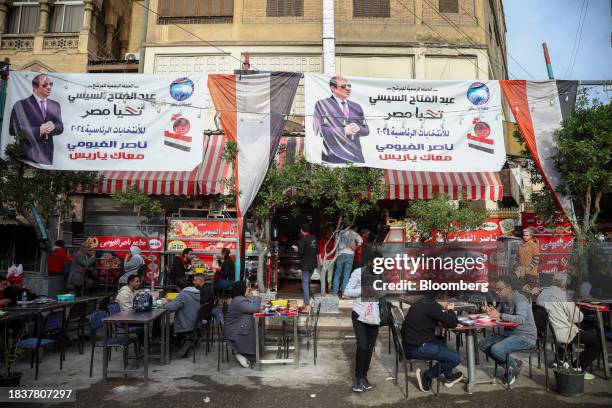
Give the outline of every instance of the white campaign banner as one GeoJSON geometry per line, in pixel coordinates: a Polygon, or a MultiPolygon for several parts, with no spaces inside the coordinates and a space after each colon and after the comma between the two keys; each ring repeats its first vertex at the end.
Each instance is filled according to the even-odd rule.
{"type": "Polygon", "coordinates": [[[306,157],[309,162],[337,166],[353,165],[396,170],[451,172],[468,172],[499,171],[506,160],[502,121],[501,91],[498,81],[432,81],[347,77],[305,73],[306,135],[305,143],[306,157]]]}
{"type": "Polygon", "coordinates": [[[32,166],[44,169],[61,170],[178,171],[193,170],[202,160],[203,140],[203,122],[201,108],[207,97],[206,75],[183,76],[179,75],[164,75],[72,74],[12,72],[8,84],[0,150],[4,160],[6,146],[14,142],[16,137],[23,137],[25,147],[21,159],[32,166]]]}

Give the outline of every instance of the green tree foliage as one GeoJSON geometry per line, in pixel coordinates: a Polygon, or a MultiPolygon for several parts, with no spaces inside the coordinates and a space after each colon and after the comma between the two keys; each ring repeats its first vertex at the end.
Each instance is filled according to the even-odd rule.
{"type": "Polygon", "coordinates": [[[6,147],[6,153],[8,157],[6,161],[0,160],[0,194],[2,198],[0,206],[0,219],[13,221],[18,220],[24,220],[32,225],[36,225],[32,211],[33,205],[38,211],[46,225],[50,216],[55,215],[68,215],[72,209],[72,205],[69,196],[77,185],[86,188],[93,188],[98,182],[98,174],[94,172],[57,171],[37,169],[24,164],[19,159],[25,150],[25,135],[19,134],[14,142],[6,147]]]}
{"type": "Polygon", "coordinates": [[[119,201],[124,204],[133,205],[138,215],[143,215],[148,220],[156,218],[164,214],[164,210],[159,201],[151,197],[139,190],[135,185],[124,191],[119,191],[111,194],[112,198],[119,201]]]}
{"type": "Polygon", "coordinates": [[[408,210],[408,216],[415,220],[417,229],[423,238],[429,238],[432,234],[436,232],[440,233],[446,243],[452,234],[478,229],[482,223],[486,220],[486,213],[484,210],[471,208],[468,203],[461,202],[458,204],[450,200],[445,196],[439,195],[430,200],[419,200],[413,203],[408,210]]]}

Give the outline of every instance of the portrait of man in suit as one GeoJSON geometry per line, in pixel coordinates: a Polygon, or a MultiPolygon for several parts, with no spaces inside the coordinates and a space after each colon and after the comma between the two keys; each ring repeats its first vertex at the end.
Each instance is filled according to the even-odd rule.
{"type": "Polygon", "coordinates": [[[360,138],[369,134],[369,128],[365,120],[362,107],[357,103],[349,100],[351,93],[351,85],[343,76],[335,76],[330,79],[329,85],[332,95],[316,102],[314,112],[314,131],[323,138],[322,162],[331,164],[350,163],[365,163],[361,147],[360,138]]]}
{"type": "Polygon", "coordinates": [[[48,165],[53,164],[53,137],[63,133],[63,127],[60,104],[56,101],[49,99],[54,84],[46,74],[38,74],[32,81],[33,93],[30,97],[17,101],[12,108],[9,127],[9,134],[17,137],[21,131],[25,135],[26,150],[21,158],[27,161],[48,165]]]}

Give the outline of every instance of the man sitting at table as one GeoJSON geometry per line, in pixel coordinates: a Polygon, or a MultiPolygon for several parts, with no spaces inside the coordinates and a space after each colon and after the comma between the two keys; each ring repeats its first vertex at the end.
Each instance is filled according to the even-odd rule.
{"type": "Polygon", "coordinates": [[[138,275],[128,275],[127,284],[120,289],[115,299],[119,306],[121,311],[127,311],[132,310],[133,306],[133,301],[136,291],[140,285],[140,279],[138,275]]]}
{"type": "Polygon", "coordinates": [[[35,294],[30,286],[23,286],[23,277],[22,273],[14,272],[10,271],[7,277],[8,282],[8,286],[4,289],[3,294],[3,298],[0,303],[5,306],[12,306],[23,299],[23,294],[25,293],[28,301],[36,299],[37,295],[35,294]]]}
{"type": "Polygon", "coordinates": [[[432,292],[422,299],[412,304],[406,315],[402,329],[402,340],[405,356],[412,359],[427,360],[435,360],[440,362],[424,372],[417,368],[416,375],[418,384],[421,391],[426,392],[431,389],[432,380],[438,377],[441,372],[446,377],[445,386],[452,387],[463,378],[462,372],[453,372],[454,368],[460,364],[461,360],[460,354],[447,348],[446,339],[435,335],[435,330],[441,324],[448,328],[455,328],[459,322],[454,311],[454,304],[446,302],[447,298],[445,293],[437,292],[432,292]]]}
{"type": "MultiPolygon", "coordinates": [[[[580,332],[580,341],[584,346],[584,351],[580,353],[578,364],[585,373],[585,379],[590,380],[594,379],[593,374],[586,372],[589,366],[598,358],[601,353],[601,346],[599,336],[595,330],[580,330],[578,325],[583,319],[583,315],[578,306],[573,302],[569,300],[566,290],[568,279],[568,275],[563,272],[558,272],[553,275],[552,282],[553,286],[545,288],[541,293],[537,299],[537,304],[545,308],[549,314],[549,320],[552,326],[557,342],[561,344],[571,344],[578,333],[580,332]]],[[[556,350],[561,351],[566,347],[560,346],[556,350]]],[[[559,358],[564,358],[560,354],[559,358]]]]}
{"type": "Polygon", "coordinates": [[[185,357],[192,346],[191,341],[187,339],[187,335],[192,332],[197,319],[200,306],[200,289],[205,285],[205,278],[203,274],[195,274],[193,277],[193,286],[189,286],[183,289],[175,299],[171,301],[164,299],[165,309],[176,312],[174,319],[174,332],[178,337],[182,339],[182,345],[176,355],[179,359],[185,357]]]}
{"type": "Polygon", "coordinates": [[[529,349],[535,346],[537,338],[537,331],[531,305],[525,296],[512,289],[512,283],[508,276],[501,276],[497,280],[493,289],[500,301],[497,309],[486,305],[483,309],[491,318],[519,324],[515,327],[505,327],[503,333],[490,336],[479,342],[479,349],[505,367],[508,356],[508,375],[504,380],[512,385],[521,372],[522,362],[508,355],[513,352],[529,349]]]}
{"type": "Polygon", "coordinates": [[[230,304],[225,318],[224,333],[224,337],[230,344],[235,352],[235,357],[242,366],[246,368],[250,368],[249,359],[252,360],[256,353],[256,329],[253,314],[260,311],[261,303],[261,297],[257,296],[257,291],[254,289],[247,289],[245,281],[238,281],[233,284],[232,289],[232,294],[233,298],[230,304]]]}

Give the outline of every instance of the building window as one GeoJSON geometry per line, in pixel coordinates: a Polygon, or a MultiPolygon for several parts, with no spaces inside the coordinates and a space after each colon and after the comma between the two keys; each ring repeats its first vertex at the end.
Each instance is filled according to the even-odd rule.
{"type": "Polygon", "coordinates": [[[56,1],[51,12],[50,25],[49,31],[56,33],[72,33],[79,32],[83,25],[83,19],[84,9],[82,1],[56,1]]]}
{"type": "Polygon", "coordinates": [[[303,0],[267,0],[267,17],[303,17],[303,0]]]}
{"type": "Polygon", "coordinates": [[[353,0],[353,17],[365,17],[386,18],[390,17],[390,0],[353,0]]]}
{"type": "Polygon", "coordinates": [[[459,13],[459,7],[458,0],[439,0],[439,11],[442,13],[455,13],[455,14],[459,13]]]}
{"type": "Polygon", "coordinates": [[[23,0],[19,1],[14,1],[9,14],[9,18],[8,33],[17,34],[35,33],[38,31],[39,21],[39,14],[40,8],[37,0],[23,0]]]}
{"type": "Polygon", "coordinates": [[[222,20],[218,22],[231,22],[233,16],[234,0],[159,0],[159,8],[158,12],[160,16],[159,20],[159,24],[185,23],[205,23],[209,20],[222,20]]]}

